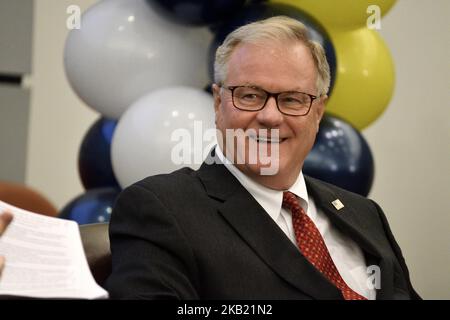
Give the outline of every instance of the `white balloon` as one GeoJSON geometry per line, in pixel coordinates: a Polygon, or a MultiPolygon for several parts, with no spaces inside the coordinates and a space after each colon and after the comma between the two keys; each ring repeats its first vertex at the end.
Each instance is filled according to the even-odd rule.
{"type": "Polygon", "coordinates": [[[207,62],[207,51],[213,35],[205,28],[195,28],[179,25],[160,17],[145,0],[104,0],[93,6],[82,15],[81,28],[71,30],[66,41],[64,59],[66,74],[73,89],[85,103],[106,117],[116,119],[138,98],[153,89],[175,85],[186,85],[202,88],[208,83],[207,62]]]}
{"type": "Polygon", "coordinates": [[[120,185],[124,188],[148,176],[163,173],[168,173],[185,166],[197,169],[210,150],[212,146],[216,144],[213,99],[211,95],[199,89],[179,86],[160,89],[150,92],[131,105],[119,120],[113,136],[111,154],[113,170],[120,185]]]}

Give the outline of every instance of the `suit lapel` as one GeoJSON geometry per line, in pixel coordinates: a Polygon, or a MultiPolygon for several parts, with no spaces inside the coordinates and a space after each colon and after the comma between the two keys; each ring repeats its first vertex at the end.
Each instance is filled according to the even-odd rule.
{"type": "Polygon", "coordinates": [[[236,232],[271,269],[283,279],[298,289],[316,299],[343,299],[340,291],[335,287],[319,272],[309,263],[264,210],[252,196],[222,164],[203,164],[198,173],[200,179],[211,197],[219,200],[218,211],[236,232]]]}
{"type": "Polygon", "coordinates": [[[372,232],[370,228],[366,223],[363,216],[354,210],[349,203],[344,203],[344,207],[340,209],[335,208],[332,202],[338,198],[332,190],[319,183],[315,180],[306,176],[305,178],[308,192],[313,198],[316,204],[332,222],[336,227],[348,235],[368,252],[376,256],[380,256],[380,253],[375,242],[372,241],[372,232]]]}
{"type": "Polygon", "coordinates": [[[378,232],[374,232],[369,223],[365,212],[359,212],[349,203],[344,203],[344,207],[338,210],[334,206],[332,202],[338,198],[331,188],[315,179],[305,176],[306,183],[308,191],[313,198],[316,204],[327,216],[330,220],[332,224],[344,234],[348,236],[359,245],[365,254],[367,266],[375,265],[380,267],[381,277],[381,290],[377,290],[377,299],[382,299],[391,295],[393,291],[393,269],[392,260],[382,258],[386,256],[384,252],[386,248],[380,237],[383,235],[378,232]]]}
{"type": "Polygon", "coordinates": [[[245,189],[235,193],[225,201],[218,207],[219,211],[228,222],[241,237],[268,266],[282,278],[289,283],[315,299],[341,299],[341,293],[319,273],[305,258],[264,210],[251,196],[245,189]]]}

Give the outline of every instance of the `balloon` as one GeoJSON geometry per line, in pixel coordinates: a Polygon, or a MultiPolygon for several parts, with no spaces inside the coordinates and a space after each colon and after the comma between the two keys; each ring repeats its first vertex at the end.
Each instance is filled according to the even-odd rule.
{"type": "Polygon", "coordinates": [[[98,188],[94,189],[88,190],[83,194],[75,198],[62,209],[59,215],[60,218],[76,221],[79,224],[84,224],[105,222],[109,221],[113,206],[116,199],[120,192],[120,190],[113,188],[98,188]]]}
{"type": "Polygon", "coordinates": [[[173,23],[157,15],[144,0],[110,0],[99,2],[84,13],[81,20],[81,28],[72,30],[67,37],[64,55],[64,63],[67,77],[73,89],[84,102],[107,118],[117,119],[135,100],[151,90],[170,85],[186,85],[202,87],[208,82],[208,76],[206,63],[208,45],[212,36],[206,28],[190,28],[173,23]]]}
{"type": "Polygon", "coordinates": [[[321,122],[314,146],[305,160],[303,168],[303,173],[338,186],[347,190],[367,196],[370,191],[372,185],[374,174],[374,162],[371,151],[367,143],[361,134],[348,123],[338,118],[328,115],[326,115],[321,122]]]}
{"type": "Polygon", "coordinates": [[[309,31],[309,35],[311,39],[318,42],[324,47],[330,68],[331,75],[330,94],[333,87],[336,65],[336,57],[334,47],[326,31],[322,28],[318,22],[295,7],[289,5],[268,3],[253,3],[246,6],[238,13],[232,17],[229,21],[214,30],[215,34],[214,39],[209,48],[209,72],[211,80],[214,81],[214,63],[216,50],[222,43],[228,34],[239,27],[252,22],[279,15],[284,15],[296,19],[305,24],[309,31]]]}
{"type": "Polygon", "coordinates": [[[213,99],[211,95],[200,89],[185,87],[169,87],[150,92],[132,105],[120,119],[113,138],[112,147],[112,159],[113,169],[120,184],[123,188],[147,176],[163,173],[167,173],[182,167],[189,166],[195,169],[199,167],[212,145],[216,143],[215,134],[213,99]]]}
{"type": "Polygon", "coordinates": [[[212,95],[213,94],[212,87],[212,83],[207,84],[204,88],[204,91],[212,95]]]}
{"type": "Polygon", "coordinates": [[[155,7],[162,9],[164,14],[178,22],[190,25],[206,25],[219,22],[225,19],[232,14],[238,11],[242,7],[246,0],[146,0],[155,7]]]}
{"type": "Polygon", "coordinates": [[[384,42],[377,32],[366,28],[343,32],[330,32],[336,49],[337,58],[339,62],[333,94],[327,104],[327,111],[344,119],[360,130],[368,126],[380,116],[387,106],[393,94],[395,77],[393,62],[389,51],[384,42]]]}
{"type": "Polygon", "coordinates": [[[366,26],[366,22],[369,16],[373,14],[372,9],[367,14],[368,6],[375,5],[379,7],[381,16],[382,15],[386,14],[395,3],[397,0],[338,0],[340,1],[332,0],[274,0],[272,2],[288,4],[294,6],[303,10],[310,14],[320,21],[327,29],[345,28],[350,29],[358,28],[366,26]]]}
{"type": "Polygon", "coordinates": [[[35,190],[27,186],[15,183],[6,182],[2,181],[4,182],[0,182],[0,200],[19,208],[40,214],[54,217],[58,214],[57,210],[53,204],[44,196],[35,190]]]}
{"type": "Polygon", "coordinates": [[[94,123],[84,137],[79,151],[78,166],[80,177],[83,185],[85,189],[89,189],[101,187],[114,187],[119,188],[119,185],[114,175],[111,162],[111,147],[112,137],[118,121],[104,118],[100,118],[94,123]]]}

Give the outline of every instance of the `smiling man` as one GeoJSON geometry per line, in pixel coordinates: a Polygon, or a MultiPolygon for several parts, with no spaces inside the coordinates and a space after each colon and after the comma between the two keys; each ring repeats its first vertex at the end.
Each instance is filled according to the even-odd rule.
{"type": "MultiPolygon", "coordinates": [[[[217,52],[215,79],[213,90],[215,100],[216,126],[225,138],[230,135],[223,134],[226,129],[242,129],[246,131],[252,129],[258,133],[269,130],[269,134],[257,140],[258,148],[270,148],[269,142],[279,145],[279,154],[272,157],[275,162],[278,155],[278,172],[273,175],[261,175],[261,162],[240,164],[236,156],[239,152],[235,151],[234,163],[239,170],[252,179],[271,189],[286,190],[295,182],[301,170],[304,161],[314,142],[324,110],[324,104],[330,81],[329,68],[322,49],[314,43],[306,45],[306,34],[279,34],[271,37],[270,30],[260,30],[261,34],[245,34],[246,28],[227,39],[217,52]],[[266,141],[271,132],[277,132],[277,141],[266,141]],[[249,39],[236,43],[239,36],[249,39]],[[316,53],[313,57],[311,49],[316,53]],[[318,69],[322,70],[319,77],[318,69]]],[[[246,142],[246,159],[250,159],[250,149],[251,143],[246,142]]],[[[227,154],[228,150],[224,146],[228,142],[219,140],[220,147],[227,154]]],[[[228,146],[240,147],[239,143],[228,143],[228,146]]]]}
{"type": "Polygon", "coordinates": [[[284,17],[275,17],[243,26],[231,33],[217,50],[215,66],[214,103],[219,142],[197,172],[186,167],[170,174],[146,178],[123,191],[112,213],[110,232],[113,268],[107,286],[112,298],[173,299],[341,299],[354,300],[377,299],[415,299],[419,297],[412,287],[405,262],[381,209],[375,202],[336,187],[302,175],[302,165],[312,147],[322,118],[330,80],[329,69],[322,46],[309,40],[305,26],[296,20],[284,17]],[[263,171],[269,166],[277,169],[268,173],[263,171]]]}

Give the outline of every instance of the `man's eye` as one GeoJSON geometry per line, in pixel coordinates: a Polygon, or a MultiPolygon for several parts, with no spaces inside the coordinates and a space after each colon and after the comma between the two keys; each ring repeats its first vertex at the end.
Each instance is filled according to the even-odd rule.
{"type": "Polygon", "coordinates": [[[286,97],[282,99],[283,104],[284,103],[293,104],[301,104],[302,102],[302,101],[296,98],[292,97],[286,97]]]}
{"type": "Polygon", "coordinates": [[[255,94],[246,94],[242,96],[241,99],[248,100],[255,100],[259,97],[255,94]]]}

